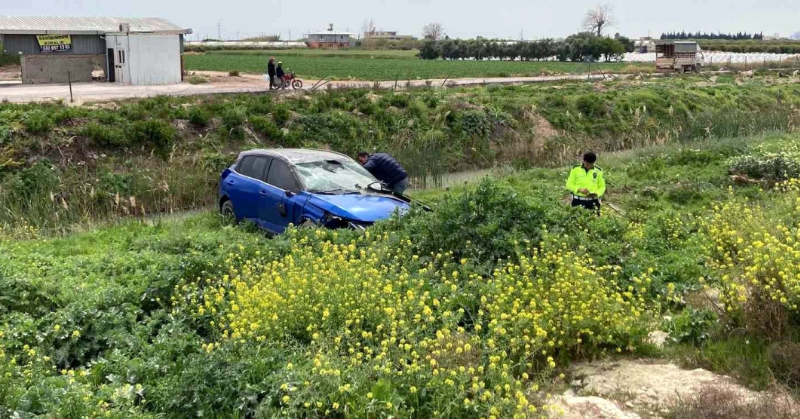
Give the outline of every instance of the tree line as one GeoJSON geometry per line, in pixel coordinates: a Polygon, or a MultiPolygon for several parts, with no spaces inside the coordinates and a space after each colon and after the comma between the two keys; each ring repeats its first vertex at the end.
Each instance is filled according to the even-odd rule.
{"type": "Polygon", "coordinates": [[[447,38],[440,40],[428,39],[422,42],[419,54],[419,58],[430,60],[436,59],[457,60],[484,60],[489,59],[533,61],[549,60],[554,58],[560,61],[609,61],[621,59],[624,53],[634,51],[634,42],[628,38],[618,34],[614,37],[599,36],[590,32],[582,32],[560,40],[552,39],[546,39],[531,41],[519,41],[493,40],[480,38],[464,40],[447,38]]]}
{"type": "Polygon", "coordinates": [[[665,40],[705,39],[706,40],[764,40],[763,32],[756,34],[749,34],[746,32],[739,32],[735,34],[717,33],[702,33],[699,31],[695,33],[681,31],[683,32],[671,32],[663,33],[660,39],[665,40]]]}

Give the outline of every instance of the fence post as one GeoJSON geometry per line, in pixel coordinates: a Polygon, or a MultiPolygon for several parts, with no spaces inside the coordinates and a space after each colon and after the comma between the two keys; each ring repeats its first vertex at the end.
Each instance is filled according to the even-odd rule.
{"type": "Polygon", "coordinates": [[[74,101],[72,88],[71,79],[71,74],[69,70],[67,71],[68,75],[68,81],[70,93],[70,102],[73,103],[74,101]]]}

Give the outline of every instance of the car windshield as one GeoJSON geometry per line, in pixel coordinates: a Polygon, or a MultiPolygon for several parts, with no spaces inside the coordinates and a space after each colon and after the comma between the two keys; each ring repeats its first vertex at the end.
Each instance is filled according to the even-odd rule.
{"type": "Polygon", "coordinates": [[[322,160],[313,162],[297,163],[296,166],[297,170],[305,185],[307,190],[311,192],[337,192],[341,193],[358,192],[360,188],[365,188],[376,180],[368,171],[352,160],[322,160]]]}

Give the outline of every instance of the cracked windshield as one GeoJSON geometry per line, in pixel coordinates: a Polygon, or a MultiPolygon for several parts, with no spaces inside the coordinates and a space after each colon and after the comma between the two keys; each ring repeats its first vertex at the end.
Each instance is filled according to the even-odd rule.
{"type": "Polygon", "coordinates": [[[305,163],[300,163],[296,165],[299,174],[308,190],[312,192],[339,192],[343,193],[352,192],[359,192],[359,188],[364,188],[376,181],[369,173],[355,162],[331,160],[320,161],[305,163]]]}

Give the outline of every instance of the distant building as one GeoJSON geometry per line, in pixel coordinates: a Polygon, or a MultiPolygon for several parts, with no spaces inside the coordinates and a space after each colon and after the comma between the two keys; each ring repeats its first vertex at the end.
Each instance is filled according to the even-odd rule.
{"type": "Polygon", "coordinates": [[[650,53],[655,52],[655,42],[649,37],[645,37],[638,40],[637,39],[634,43],[635,52],[644,53],[650,53]]]}
{"type": "Polygon", "coordinates": [[[349,32],[334,31],[333,24],[330,24],[328,30],[306,34],[306,43],[309,48],[348,48],[355,45],[354,34],[349,32]]]}
{"type": "Polygon", "coordinates": [[[193,31],[159,18],[50,17],[26,16],[0,16],[0,35],[3,39],[3,54],[20,55],[22,78],[24,84],[83,82],[92,82],[94,68],[102,69],[108,82],[127,85],[146,85],[177,84],[182,82],[182,55],[184,48],[184,36],[193,31]]]}
{"type": "Polygon", "coordinates": [[[411,35],[398,35],[398,31],[382,31],[375,30],[368,32],[364,33],[364,39],[370,39],[368,40],[379,39],[383,39],[393,41],[411,40],[416,39],[411,35]]]}

